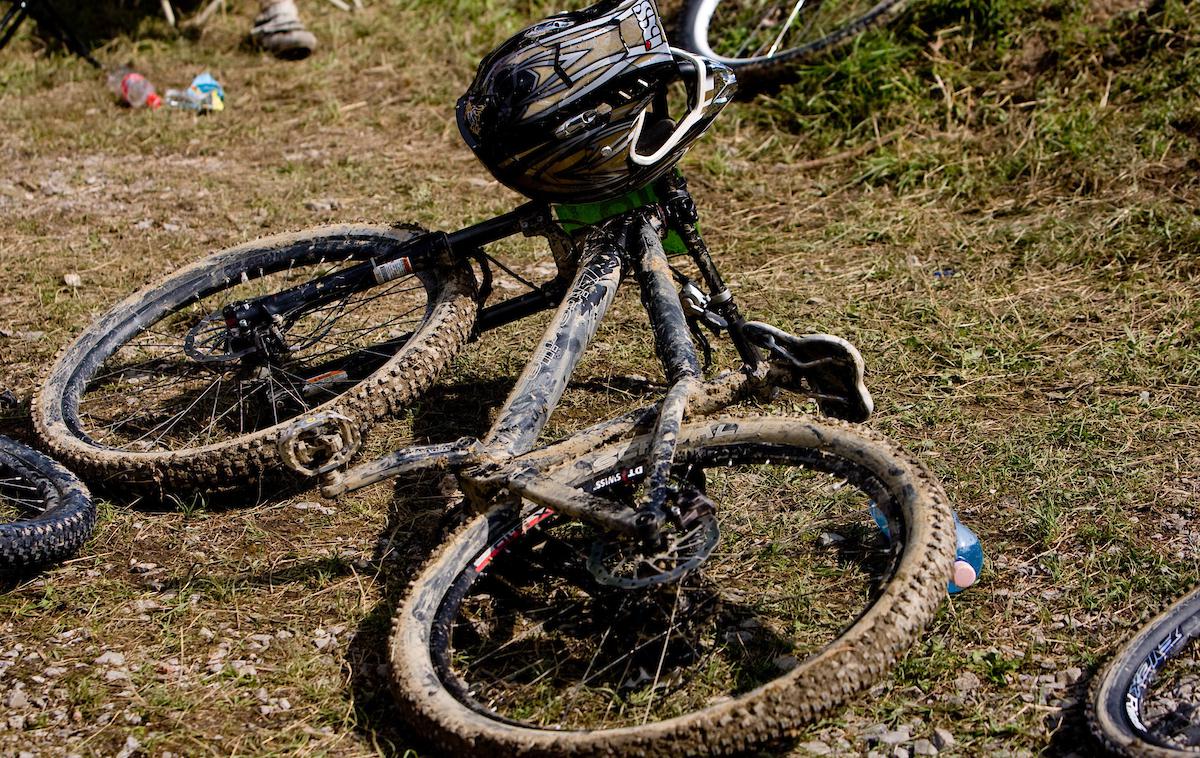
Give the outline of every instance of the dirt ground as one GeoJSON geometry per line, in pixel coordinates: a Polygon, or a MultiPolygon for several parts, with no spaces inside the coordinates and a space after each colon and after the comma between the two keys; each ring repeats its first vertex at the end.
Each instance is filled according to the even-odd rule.
{"type": "MultiPolygon", "coordinates": [[[[1056,43],[1030,33],[1007,54],[1005,74],[986,84],[930,86],[934,105],[844,144],[779,114],[799,91],[735,106],[684,162],[716,258],[748,313],[796,332],[825,331],[851,339],[865,355],[878,411],[870,424],[918,454],[939,475],[961,517],[980,533],[989,561],[979,585],[946,604],[922,642],[880,684],[785,748],[796,753],[908,755],[919,740],[938,741],[945,755],[1091,753],[1081,706],[1091,676],[1137,623],[1200,580],[1196,509],[1200,491],[1200,190],[1196,102],[1165,113],[1123,83],[1129,58],[1081,74],[1069,95],[1036,94],[1056,43]],[[1065,118],[1089,141],[1067,145],[1065,118]]],[[[514,207],[519,198],[492,180],[460,140],[451,109],[483,52],[547,7],[457,0],[432,13],[419,2],[378,2],[353,15],[323,4],[307,11],[323,48],[306,63],[279,63],[240,45],[252,9],[235,5],[197,40],[176,39],[155,22],[96,51],[106,62],[132,58],[163,89],[210,69],[230,93],[226,112],[210,116],[120,109],[86,63],[45,53],[23,32],[0,58],[0,366],[0,383],[23,401],[3,416],[2,432],[30,440],[27,399],[55,354],[104,309],[134,289],[210,251],[266,234],[336,221],[413,221],[448,231],[514,207]]],[[[334,502],[305,490],[261,491],[218,503],[183,494],[163,502],[105,494],[95,535],[75,560],[5,586],[0,611],[0,753],[41,755],[375,755],[429,750],[390,709],[383,650],[391,608],[446,524],[446,498],[384,484],[334,502]]],[[[625,291],[545,436],[553,437],[653,396],[660,381],[635,293],[625,291]]],[[[462,355],[427,406],[447,431],[478,434],[520,370],[544,320],[489,333],[462,355]]],[[[545,272],[547,253],[523,242],[501,246],[500,255],[523,274],[545,272]]],[[[1076,17],[1099,28],[1127,8],[1108,2],[1076,17]]],[[[399,443],[385,428],[372,436],[369,453],[399,443]]],[[[951,57],[957,41],[925,52],[951,57]]]]}

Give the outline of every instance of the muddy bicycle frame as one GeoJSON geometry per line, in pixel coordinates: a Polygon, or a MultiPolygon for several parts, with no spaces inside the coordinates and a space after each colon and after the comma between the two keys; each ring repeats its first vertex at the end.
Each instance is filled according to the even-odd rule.
{"type": "Polygon", "coordinates": [[[568,242],[546,206],[532,202],[501,216],[454,233],[429,232],[382,257],[289,291],[232,306],[234,317],[257,308],[280,309],[296,298],[332,298],[340,287],[363,287],[415,272],[481,258],[481,247],[518,233],[549,238],[560,276],[542,289],[481,309],[475,329],[484,331],[551,307],[559,291],[558,309],[490,430],[482,438],[404,448],[343,472],[338,470],[355,452],[359,443],[355,421],[330,411],[299,419],[279,441],[283,461],[301,473],[324,475],[322,494],[333,497],[396,476],[437,469],[455,471],[464,492],[481,510],[502,495],[527,500],[625,537],[653,541],[668,518],[681,518],[670,501],[669,479],[679,430],[686,415],[707,415],[767,386],[785,386],[803,391],[797,370],[807,367],[803,362],[764,361],[743,328],[747,326],[697,230],[695,209],[682,177],[675,173],[657,183],[662,203],[627,211],[587,230],[578,243],[568,242]],[[534,444],[562,396],[576,366],[628,273],[635,274],[669,387],[662,401],[599,424],[535,451],[534,444]],[[648,427],[653,434],[646,461],[635,479],[648,479],[647,495],[636,510],[555,481],[542,473],[565,464],[581,453],[648,427]],[[705,305],[723,322],[743,361],[741,369],[705,383],[692,332],[661,239],[668,227],[680,234],[711,295],[705,305]],[[301,462],[296,443],[320,440],[329,447],[326,460],[316,467],[301,462]],[[564,291],[560,284],[573,270],[573,281],[564,291]],[[371,281],[364,280],[363,267],[370,267],[371,281]]]}

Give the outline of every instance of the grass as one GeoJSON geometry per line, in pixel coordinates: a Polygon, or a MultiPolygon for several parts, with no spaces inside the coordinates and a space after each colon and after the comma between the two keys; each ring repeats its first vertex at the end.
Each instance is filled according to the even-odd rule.
{"type": "MultiPolygon", "coordinates": [[[[879,685],[800,739],[850,739],[875,722],[949,728],[962,755],[1086,750],[1081,704],[1088,679],[1139,622],[1200,579],[1196,548],[1200,374],[1198,22],[1187,3],[1060,0],[926,0],[846,53],[806,68],[777,93],[731,107],[684,163],[717,259],[747,313],[795,331],[826,331],[850,338],[865,354],[878,411],[872,424],[920,455],[942,480],[962,517],[980,533],[990,560],[980,585],[947,605],[927,635],[879,685]],[[1077,667],[1083,676],[1047,693],[1039,677],[1077,667]]],[[[480,55],[551,5],[457,0],[436,7],[410,0],[373,3],[354,16],[317,3],[302,8],[323,46],[304,64],[278,63],[240,46],[252,9],[235,6],[198,40],[176,38],[154,19],[123,23],[96,53],[106,61],[132,60],[164,89],[209,68],[230,92],[228,111],[208,118],[118,109],[93,70],[71,57],[41,51],[26,29],[0,56],[0,256],[11,285],[0,293],[2,384],[26,399],[52,356],[96,315],[137,287],[211,250],[273,232],[330,222],[411,220],[449,230],[513,207],[518,198],[494,184],[460,141],[451,112],[480,55]],[[337,198],[338,211],[309,211],[308,199],[337,198]],[[80,273],[82,287],[63,284],[65,273],[80,273]]],[[[364,755],[428,747],[396,721],[380,668],[391,607],[448,522],[442,502],[428,493],[379,486],[335,504],[334,514],[290,508],[315,492],[250,493],[242,503],[103,501],[97,534],[76,560],[10,587],[0,599],[1,656],[21,645],[3,679],[46,698],[23,728],[0,727],[3,749],[114,754],[132,734],[148,752],[364,755]],[[124,653],[123,667],[93,664],[106,649],[124,653]]],[[[562,434],[645,400],[658,380],[635,293],[623,292],[547,434],[562,434]]],[[[545,323],[538,319],[484,336],[413,416],[457,435],[482,431],[545,323]]],[[[546,262],[541,250],[522,240],[503,249],[503,258],[525,273],[546,262]]],[[[27,412],[5,411],[3,432],[28,438],[27,412]]],[[[390,446],[387,428],[370,439],[373,453],[390,446]]],[[[776,409],[808,407],[788,397],[776,409]]]]}

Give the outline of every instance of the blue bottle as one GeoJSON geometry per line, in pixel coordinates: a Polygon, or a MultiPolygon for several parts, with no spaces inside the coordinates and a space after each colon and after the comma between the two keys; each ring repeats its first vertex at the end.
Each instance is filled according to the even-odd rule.
{"type": "MultiPolygon", "coordinates": [[[[957,514],[954,514],[954,522],[956,529],[956,556],[953,568],[952,578],[948,585],[949,594],[957,594],[973,585],[982,569],[984,558],[981,544],[976,534],[959,520],[957,514]]],[[[883,534],[890,540],[890,531],[886,516],[872,500],[870,504],[870,513],[883,534]]]]}

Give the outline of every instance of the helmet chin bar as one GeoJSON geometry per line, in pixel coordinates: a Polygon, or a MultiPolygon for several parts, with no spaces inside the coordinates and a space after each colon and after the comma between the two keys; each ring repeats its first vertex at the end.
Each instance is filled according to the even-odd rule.
{"type": "Polygon", "coordinates": [[[645,109],[639,114],[631,132],[629,155],[630,160],[637,165],[648,166],[656,164],[673,151],[693,127],[703,119],[712,101],[710,97],[716,88],[714,78],[710,73],[709,60],[687,51],[672,47],[671,51],[674,56],[684,58],[692,62],[696,71],[697,81],[692,94],[692,106],[689,112],[680,122],[668,139],[651,155],[644,155],[638,152],[637,148],[642,132],[646,116],[645,109]]]}

